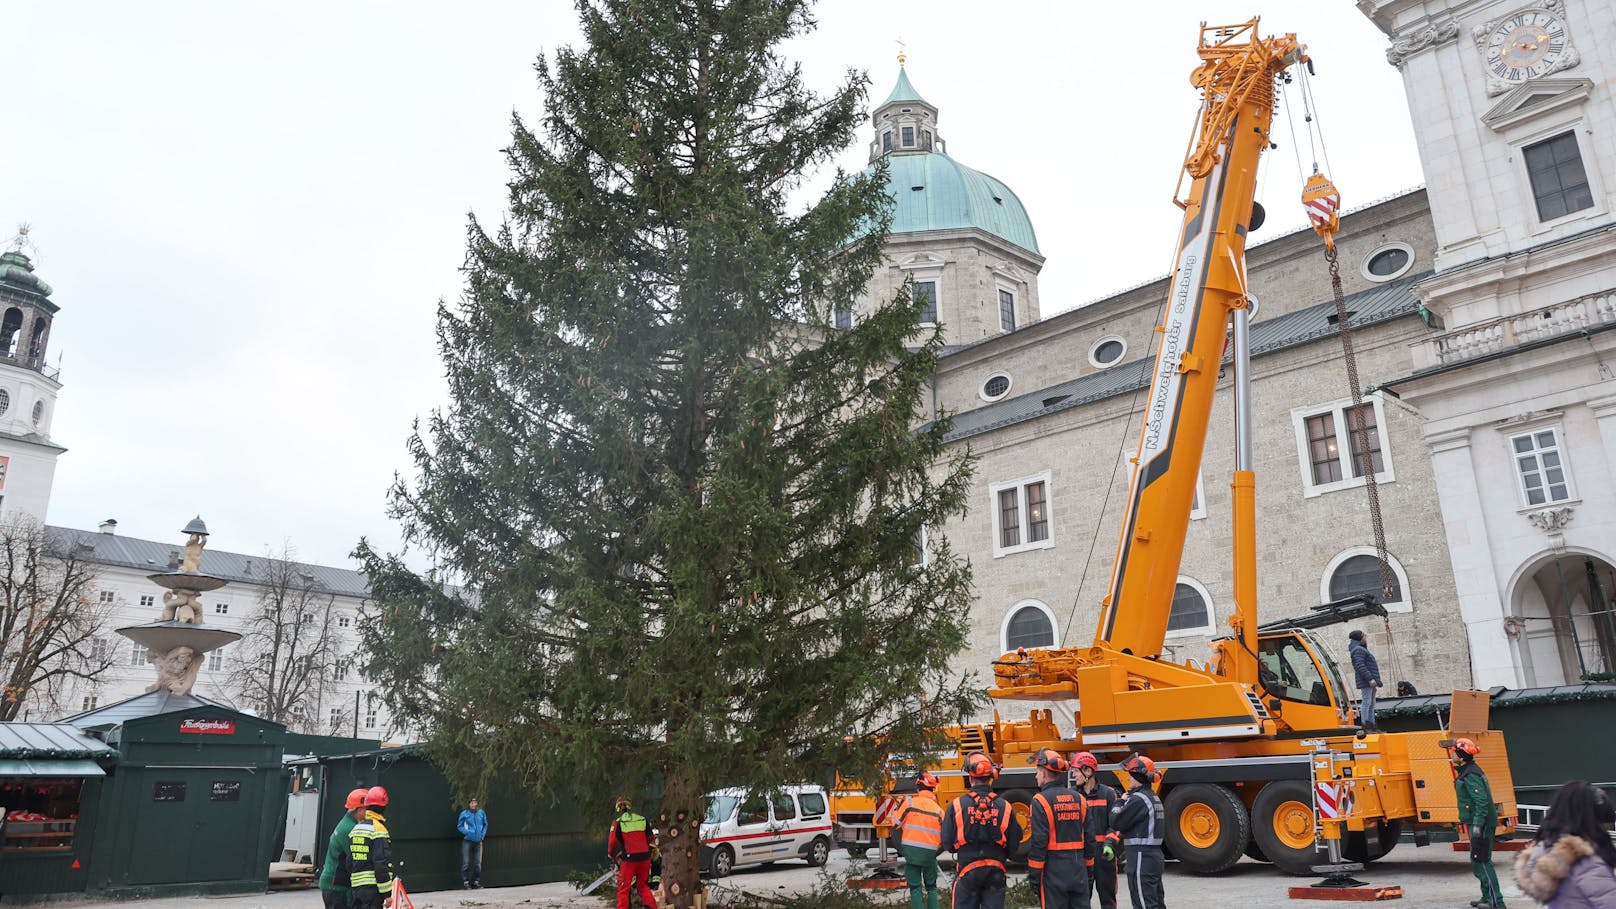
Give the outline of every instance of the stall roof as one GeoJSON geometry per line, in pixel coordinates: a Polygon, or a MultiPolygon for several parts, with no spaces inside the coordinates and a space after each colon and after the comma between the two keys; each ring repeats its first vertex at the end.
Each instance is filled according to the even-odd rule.
{"type": "Polygon", "coordinates": [[[75,727],[62,724],[0,723],[0,776],[63,776],[67,777],[104,776],[105,772],[97,760],[116,758],[117,751],[105,742],[85,734],[75,727]]]}
{"type": "MultiPolygon", "coordinates": [[[[1489,691],[1491,705],[1496,708],[1522,707],[1548,703],[1589,700],[1616,700],[1616,685],[1604,683],[1586,683],[1573,685],[1519,689],[1494,688],[1489,691]]],[[[1432,715],[1450,708],[1451,694],[1434,694],[1422,696],[1386,699],[1376,702],[1376,716],[1403,716],[1432,715]]]]}
{"type": "Polygon", "coordinates": [[[60,722],[81,728],[116,726],[133,719],[192,709],[203,706],[212,706],[234,711],[230,705],[194,695],[177,695],[165,690],[148,692],[88,711],[63,718],[60,722]]]}

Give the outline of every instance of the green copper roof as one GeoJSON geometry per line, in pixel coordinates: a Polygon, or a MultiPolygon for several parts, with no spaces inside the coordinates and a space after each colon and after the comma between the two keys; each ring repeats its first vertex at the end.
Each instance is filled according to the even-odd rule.
{"type": "Polygon", "coordinates": [[[905,70],[900,64],[900,71],[897,83],[887,99],[882,103],[881,108],[897,102],[912,101],[928,104],[918,93],[909,80],[905,70]]]}
{"type": "Polygon", "coordinates": [[[1001,181],[958,163],[943,153],[887,154],[889,165],[888,191],[895,203],[891,234],[898,234],[934,230],[977,228],[1035,254],[1040,254],[1032,224],[1019,198],[1001,181]]]}

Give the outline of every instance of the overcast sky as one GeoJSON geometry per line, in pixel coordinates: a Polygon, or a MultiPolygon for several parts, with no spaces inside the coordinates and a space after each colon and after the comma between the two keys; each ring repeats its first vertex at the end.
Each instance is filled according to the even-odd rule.
{"type": "MultiPolygon", "coordinates": [[[[210,524],[213,547],[255,554],[289,541],[306,560],[342,565],[362,534],[395,549],[400,536],[383,509],[393,472],[409,469],[404,446],[413,421],[443,398],[433,333],[435,303],[460,295],[466,214],[497,223],[504,209],[505,147],[513,110],[534,121],[543,104],[531,72],[537,55],[577,39],[573,4],[564,0],[446,3],[341,1],[260,3],[21,0],[4,6],[0,232],[31,223],[36,265],[62,309],[51,334],[51,365],[60,356],[62,388],[52,432],[62,446],[49,521],[87,529],[112,516],[123,534],[168,540],[197,512],[210,524]]],[[[789,47],[813,86],[828,91],[850,68],[868,71],[875,103],[893,87],[900,36],[915,88],[940,110],[939,130],[956,160],[1004,180],[1026,204],[1047,262],[1039,282],[1046,316],[1165,273],[1179,216],[1170,199],[1198,100],[1188,81],[1201,19],[1237,21],[1262,13],[1265,31],[1296,31],[1316,60],[1315,96],[1334,178],[1350,208],[1422,183],[1400,76],[1384,59],[1385,40],[1347,0],[1163,0],[1109,7],[1085,2],[826,0],[818,7],[819,31],[789,47]]],[[[1262,184],[1269,236],[1301,224],[1298,167],[1282,113],[1262,184]]],[[[839,162],[849,169],[865,166],[868,130],[839,162]]]]}

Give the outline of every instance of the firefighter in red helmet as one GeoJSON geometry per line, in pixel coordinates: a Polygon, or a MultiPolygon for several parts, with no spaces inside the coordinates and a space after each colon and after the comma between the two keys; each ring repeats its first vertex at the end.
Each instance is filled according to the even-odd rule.
{"type": "Polygon", "coordinates": [[[994,792],[993,783],[999,771],[989,757],[980,751],[965,756],[964,769],[971,785],[970,791],[953,801],[944,813],[940,833],[942,848],[956,853],[957,868],[952,893],[952,906],[956,909],[1003,909],[1006,881],[1005,865],[1012,845],[1021,843],[1022,830],[1005,799],[994,792]]]}
{"type": "Polygon", "coordinates": [[[1081,796],[1068,787],[1069,765],[1064,757],[1055,749],[1043,748],[1035,755],[1036,777],[1039,788],[1031,803],[1031,837],[1028,854],[1029,880],[1044,909],[1088,909],[1089,874],[1085,862],[1085,803],[1081,796]]]}
{"type": "Polygon", "coordinates": [[[1116,909],[1118,868],[1116,855],[1120,849],[1119,838],[1110,821],[1110,815],[1121,797],[1119,792],[1099,778],[1099,762],[1094,754],[1084,751],[1073,755],[1071,763],[1078,779],[1077,793],[1084,798],[1086,811],[1085,838],[1085,861],[1089,871],[1090,894],[1099,893],[1099,909],[1116,909]]]}

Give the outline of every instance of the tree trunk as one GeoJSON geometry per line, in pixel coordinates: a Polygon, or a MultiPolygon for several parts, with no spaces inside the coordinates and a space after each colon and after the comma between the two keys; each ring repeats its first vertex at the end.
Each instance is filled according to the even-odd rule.
{"type": "Polygon", "coordinates": [[[693,909],[697,892],[701,892],[700,829],[704,811],[701,793],[689,778],[677,767],[670,767],[666,776],[658,827],[664,885],[666,889],[668,906],[674,909],[693,909]]]}

